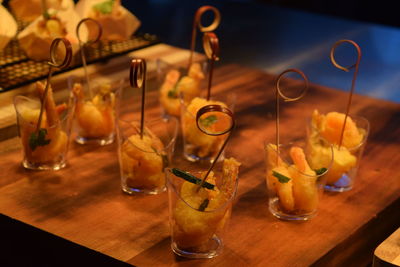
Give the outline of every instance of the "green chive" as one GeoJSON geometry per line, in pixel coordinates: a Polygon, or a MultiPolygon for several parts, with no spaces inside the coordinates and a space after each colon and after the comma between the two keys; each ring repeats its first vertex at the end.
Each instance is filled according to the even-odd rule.
{"type": "MultiPolygon", "coordinates": [[[[202,181],[202,180],[192,175],[191,174],[176,168],[172,168],[171,171],[175,176],[185,179],[187,181],[197,185],[201,185],[202,181]]],[[[202,186],[203,187],[209,189],[214,189],[214,185],[207,182],[204,182],[202,186]]]]}

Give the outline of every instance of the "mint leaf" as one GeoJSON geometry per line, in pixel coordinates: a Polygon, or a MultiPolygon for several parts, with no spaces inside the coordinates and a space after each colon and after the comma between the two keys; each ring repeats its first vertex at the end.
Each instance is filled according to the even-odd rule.
{"type": "Polygon", "coordinates": [[[326,171],[327,173],[327,168],[323,168],[325,167],[318,169],[316,169],[314,170],[317,175],[321,175],[325,173],[326,171]]]}
{"type": "Polygon", "coordinates": [[[172,89],[168,91],[168,97],[171,98],[178,98],[178,94],[177,90],[178,92],[177,87],[178,89],[179,80],[172,89]]]}
{"type": "MultiPolygon", "coordinates": [[[[185,180],[194,184],[201,185],[202,181],[202,180],[192,175],[191,174],[176,168],[172,168],[171,171],[175,176],[185,179],[185,180]]],[[[214,189],[214,185],[207,182],[204,182],[202,186],[203,187],[209,189],[214,189]]]]}
{"type": "Polygon", "coordinates": [[[29,140],[29,146],[33,152],[38,146],[43,146],[48,145],[51,141],[51,139],[46,139],[47,131],[48,130],[44,128],[40,128],[38,132],[34,132],[30,135],[29,140]]]}
{"type": "Polygon", "coordinates": [[[198,209],[200,211],[205,211],[205,210],[207,207],[209,203],[209,199],[205,199],[201,204],[198,209]]]}
{"type": "Polygon", "coordinates": [[[280,183],[286,183],[290,181],[292,179],[275,171],[272,171],[273,176],[277,178],[280,183]]]}
{"type": "Polygon", "coordinates": [[[112,12],[113,8],[114,0],[108,0],[97,4],[93,6],[93,9],[103,14],[110,14],[112,12]]]}
{"type": "Polygon", "coordinates": [[[205,127],[209,127],[210,126],[218,121],[218,119],[215,115],[211,115],[203,119],[200,119],[200,123],[205,127]]]}

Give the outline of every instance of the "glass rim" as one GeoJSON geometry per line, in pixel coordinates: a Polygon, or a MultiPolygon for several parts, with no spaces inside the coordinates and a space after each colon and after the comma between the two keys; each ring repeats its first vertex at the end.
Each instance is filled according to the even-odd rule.
{"type": "MultiPolygon", "coordinates": [[[[165,122],[174,121],[175,125],[173,131],[172,136],[169,141],[167,145],[163,144],[164,146],[163,150],[160,151],[168,151],[171,146],[175,143],[177,137],[178,127],[178,120],[174,117],[165,118],[161,117],[162,118],[153,119],[149,121],[145,121],[145,125],[144,130],[146,136],[146,127],[148,131],[149,130],[150,130],[146,125],[152,124],[156,123],[160,121],[165,122]]],[[[128,125],[133,128],[134,128],[133,123],[137,122],[139,126],[140,125],[140,121],[139,120],[135,120],[129,121],[122,119],[118,119],[118,122],[123,122],[123,123],[128,125]]],[[[143,150],[131,142],[130,143],[129,138],[126,138],[127,141],[136,148],[141,151],[145,153],[154,153],[158,154],[159,151],[154,150],[152,151],[143,150]]],[[[140,134],[140,129],[137,129],[138,135],[140,134]]]]}
{"type": "MultiPolygon", "coordinates": [[[[181,201],[182,201],[190,208],[199,212],[210,213],[217,212],[220,210],[224,209],[228,204],[232,202],[235,197],[237,193],[238,184],[239,180],[239,177],[237,177],[234,183],[234,191],[228,199],[224,201],[223,205],[219,205],[217,209],[207,210],[201,211],[191,205],[181,197],[180,193],[173,182],[171,182],[170,174],[178,179],[184,179],[179,177],[178,177],[171,172],[172,168],[168,167],[164,169],[164,171],[166,175],[167,188],[169,188],[168,184],[169,185],[173,188],[174,192],[178,197],[181,201]]],[[[193,174],[202,173],[199,171],[195,171],[197,172],[190,172],[190,174],[195,175],[193,174]]]]}
{"type": "MultiPolygon", "coordinates": [[[[333,164],[334,160],[334,156],[333,145],[329,144],[330,149],[331,153],[331,159],[329,165],[323,168],[326,168],[326,171],[320,174],[315,173],[315,175],[311,175],[303,172],[299,170],[295,167],[295,164],[290,162],[289,163],[287,159],[281,157],[281,159],[288,167],[293,169],[300,173],[302,175],[307,177],[314,178],[314,177],[318,178],[328,173],[333,164]]],[[[278,155],[278,154],[277,150],[271,145],[276,145],[265,140],[264,145],[264,149],[265,151],[268,146],[271,147],[275,154],[278,155]]],[[[294,145],[298,144],[299,142],[290,142],[286,144],[279,144],[280,147],[290,148],[294,145]]],[[[304,147],[300,146],[299,147],[303,149],[303,148],[304,147]]],[[[312,170],[315,172],[314,168],[312,170]]],[[[307,162],[307,158],[306,156],[306,160],[307,162]]]]}
{"type": "MultiPolygon", "coordinates": [[[[37,127],[37,123],[32,124],[32,123],[25,120],[22,115],[18,110],[17,107],[17,102],[16,104],[17,99],[24,99],[32,102],[35,101],[31,98],[26,96],[20,95],[16,95],[15,97],[14,95],[13,102],[14,106],[17,116],[18,120],[20,120],[25,124],[23,125],[27,125],[30,127],[35,128],[37,127]]],[[[50,126],[49,126],[45,128],[51,129],[63,124],[68,118],[70,116],[70,112],[71,108],[70,104],[67,104],[67,108],[66,109],[67,111],[65,116],[59,118],[59,122],[50,126]]],[[[41,102],[40,104],[40,99],[38,99],[39,109],[40,111],[41,102]]]]}
{"type": "MultiPolygon", "coordinates": [[[[356,127],[365,130],[365,133],[360,143],[355,146],[349,147],[350,148],[344,147],[348,150],[351,151],[355,151],[357,150],[365,144],[369,135],[370,128],[370,124],[368,120],[365,117],[357,115],[349,114],[349,117],[355,122],[357,126],[357,121],[361,121],[365,124],[365,128],[363,127],[356,127]]],[[[326,143],[334,147],[338,147],[340,145],[332,143],[327,140],[322,136],[321,135],[319,130],[313,123],[312,118],[308,118],[307,120],[312,130],[315,130],[318,135],[318,137],[326,143]]]]}

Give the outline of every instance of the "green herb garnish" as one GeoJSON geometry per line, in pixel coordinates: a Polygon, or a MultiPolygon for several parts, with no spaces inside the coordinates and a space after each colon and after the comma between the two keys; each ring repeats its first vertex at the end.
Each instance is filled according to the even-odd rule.
{"type": "Polygon", "coordinates": [[[108,14],[112,13],[114,2],[114,0],[108,0],[94,5],[93,8],[95,10],[103,14],[108,14]]]}
{"type": "Polygon", "coordinates": [[[168,91],[168,97],[171,98],[178,98],[178,92],[177,87],[178,89],[179,80],[172,89],[168,91]]]}
{"type": "Polygon", "coordinates": [[[286,183],[290,181],[292,179],[275,171],[272,171],[273,176],[277,178],[280,183],[286,183]]]}
{"type": "Polygon", "coordinates": [[[325,173],[327,170],[327,168],[323,168],[325,167],[318,169],[316,169],[314,170],[317,175],[321,175],[325,173]]]}
{"type": "Polygon", "coordinates": [[[203,119],[200,119],[200,123],[205,127],[209,127],[210,126],[218,121],[218,119],[215,115],[211,115],[203,119]]]}
{"type": "Polygon", "coordinates": [[[207,207],[209,203],[209,199],[205,199],[201,204],[198,209],[200,211],[205,211],[205,210],[207,207]]]}
{"type": "MultiPolygon", "coordinates": [[[[201,185],[202,181],[202,180],[196,177],[191,174],[176,168],[172,168],[171,171],[175,176],[185,179],[187,181],[197,185],[201,185]]],[[[203,187],[209,189],[214,189],[214,185],[209,183],[205,181],[202,186],[203,187]]]]}
{"type": "Polygon", "coordinates": [[[38,132],[34,132],[30,135],[29,140],[29,146],[33,152],[38,146],[44,146],[49,144],[51,140],[52,139],[46,139],[47,131],[48,130],[44,128],[40,128],[38,132]]]}

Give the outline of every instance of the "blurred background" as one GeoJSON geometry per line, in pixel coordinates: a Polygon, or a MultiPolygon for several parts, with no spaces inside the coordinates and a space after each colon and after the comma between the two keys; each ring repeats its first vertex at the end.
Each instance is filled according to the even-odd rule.
{"type": "MultiPolygon", "coordinates": [[[[122,0],[122,4],[137,16],[142,22],[139,32],[156,34],[165,43],[184,48],[189,48],[193,16],[198,7],[205,5],[213,5],[221,11],[222,21],[216,32],[220,39],[221,57],[219,64],[236,63],[251,67],[262,69],[267,72],[277,74],[288,68],[299,68],[307,74],[311,82],[347,91],[350,87],[352,75],[336,69],[330,62],[329,55],[332,44],[341,39],[350,39],[355,41],[361,46],[362,56],[359,75],[356,84],[356,92],[374,97],[400,102],[400,51],[400,21],[394,1],[328,0],[324,1],[312,0],[222,0],[207,1],[193,0],[189,1],[167,0],[122,0]]],[[[349,45],[343,45],[337,51],[337,61],[344,66],[351,66],[356,60],[356,50],[349,45]]],[[[207,12],[202,25],[208,25],[214,16],[207,12]]],[[[201,39],[198,35],[196,50],[202,53],[201,39]]]]}

